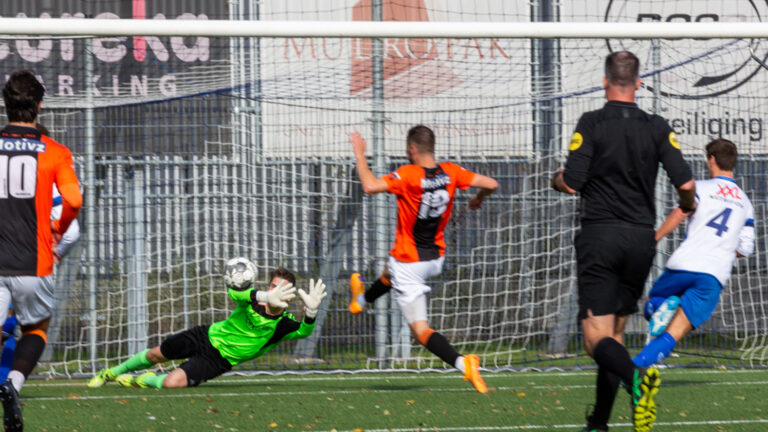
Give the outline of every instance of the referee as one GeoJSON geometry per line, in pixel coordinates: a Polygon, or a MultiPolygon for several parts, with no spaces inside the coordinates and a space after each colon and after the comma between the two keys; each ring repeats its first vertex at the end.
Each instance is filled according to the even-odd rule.
{"type": "Polygon", "coordinates": [[[586,350],[598,365],[597,400],[584,432],[608,431],[607,425],[620,380],[624,382],[630,393],[634,431],[647,432],[655,421],[656,409],[652,398],[661,381],[657,370],[636,368],[623,344],[625,324],[630,314],[635,313],[655,254],[654,224],[655,220],[654,191],[658,168],[660,162],[678,192],[680,208],[689,214],[695,210],[695,186],[691,170],[683,158],[674,132],[664,119],[644,112],[635,104],[635,94],[643,81],[638,77],[639,60],[633,53],[624,51],[606,56],[603,83],[607,102],[602,109],[582,114],[569,145],[570,150],[565,166],[552,177],[552,187],[558,191],[570,194],[581,193],[581,229],[574,240],[577,257],[579,318],[586,350]]]}

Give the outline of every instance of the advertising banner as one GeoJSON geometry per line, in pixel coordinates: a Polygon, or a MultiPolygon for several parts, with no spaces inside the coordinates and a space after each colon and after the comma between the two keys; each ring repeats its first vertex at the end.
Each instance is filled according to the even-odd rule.
{"type": "MultiPolygon", "coordinates": [[[[768,109],[765,91],[768,72],[751,55],[765,62],[768,57],[768,47],[756,40],[710,39],[658,40],[656,49],[652,40],[563,40],[562,56],[564,87],[575,93],[593,87],[595,91],[580,97],[564,98],[566,133],[561,145],[566,148],[577,119],[584,110],[599,108],[604,102],[602,90],[603,60],[608,53],[621,50],[633,51],[641,60],[641,74],[645,75],[643,88],[638,92],[638,103],[650,113],[657,109],[675,130],[684,152],[698,154],[711,139],[722,137],[733,140],[744,153],[767,153],[768,149],[765,140],[768,109]]],[[[579,22],[585,19],[612,22],[760,22],[768,18],[768,0],[695,1],[603,0],[562,2],[562,21],[579,22]]]]}
{"type": "MultiPolygon", "coordinates": [[[[224,39],[216,40],[204,37],[162,37],[144,36],[86,39],[48,38],[39,36],[30,38],[4,38],[0,40],[0,66],[6,78],[13,70],[26,69],[34,71],[46,86],[46,106],[77,106],[84,97],[90,85],[96,106],[177,97],[197,92],[205,88],[218,86],[207,79],[206,87],[201,87],[202,77],[218,77],[221,85],[229,85],[228,64],[221,64],[229,58],[229,41],[224,39]],[[85,53],[92,53],[92,70],[88,70],[85,53]]],[[[92,2],[70,1],[54,1],[4,0],[0,5],[0,14],[5,17],[83,19],[87,18],[110,19],[191,20],[226,19],[228,15],[228,1],[206,1],[184,2],[169,0],[117,0],[92,2]]]]}

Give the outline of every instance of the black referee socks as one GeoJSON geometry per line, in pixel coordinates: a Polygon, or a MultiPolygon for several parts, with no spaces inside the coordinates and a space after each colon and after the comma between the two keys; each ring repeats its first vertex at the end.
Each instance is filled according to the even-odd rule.
{"type": "Polygon", "coordinates": [[[635,365],[625,347],[614,339],[609,337],[605,337],[596,344],[593,353],[593,357],[599,367],[618,376],[622,380],[626,383],[631,386],[633,382],[635,365]]]}

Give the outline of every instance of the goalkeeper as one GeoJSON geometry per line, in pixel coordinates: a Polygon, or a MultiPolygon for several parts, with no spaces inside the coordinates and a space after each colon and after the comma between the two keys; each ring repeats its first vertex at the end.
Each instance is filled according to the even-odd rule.
{"type": "MultiPolygon", "coordinates": [[[[309,292],[299,289],[298,293],[305,305],[305,315],[301,323],[296,321],[292,315],[284,310],[295,296],[295,275],[283,268],[277,268],[270,274],[270,284],[267,291],[258,291],[254,288],[239,291],[237,287],[229,287],[228,295],[238,305],[226,320],[216,322],[208,326],[197,326],[169,337],[161,345],[141,351],[119,365],[99,371],[88,383],[88,387],[100,387],[109,381],[115,381],[122,386],[131,387],[177,388],[192,387],[230,371],[233,366],[263,355],[282,341],[304,338],[310,335],[314,328],[316,315],[323,299],[326,295],[322,280],[310,281],[309,292]],[[146,369],[158,363],[178,359],[189,359],[177,368],[166,374],[157,375],[151,370],[136,377],[128,373],[146,369]]],[[[243,285],[249,286],[250,280],[243,285]]]]}

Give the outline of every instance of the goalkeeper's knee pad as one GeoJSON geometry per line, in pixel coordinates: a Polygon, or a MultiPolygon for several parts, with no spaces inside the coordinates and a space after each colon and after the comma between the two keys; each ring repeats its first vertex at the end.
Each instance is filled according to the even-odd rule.
{"type": "Polygon", "coordinates": [[[663,297],[650,297],[646,302],[644,308],[644,316],[647,321],[649,321],[654,312],[663,304],[666,299],[663,297]]]}

